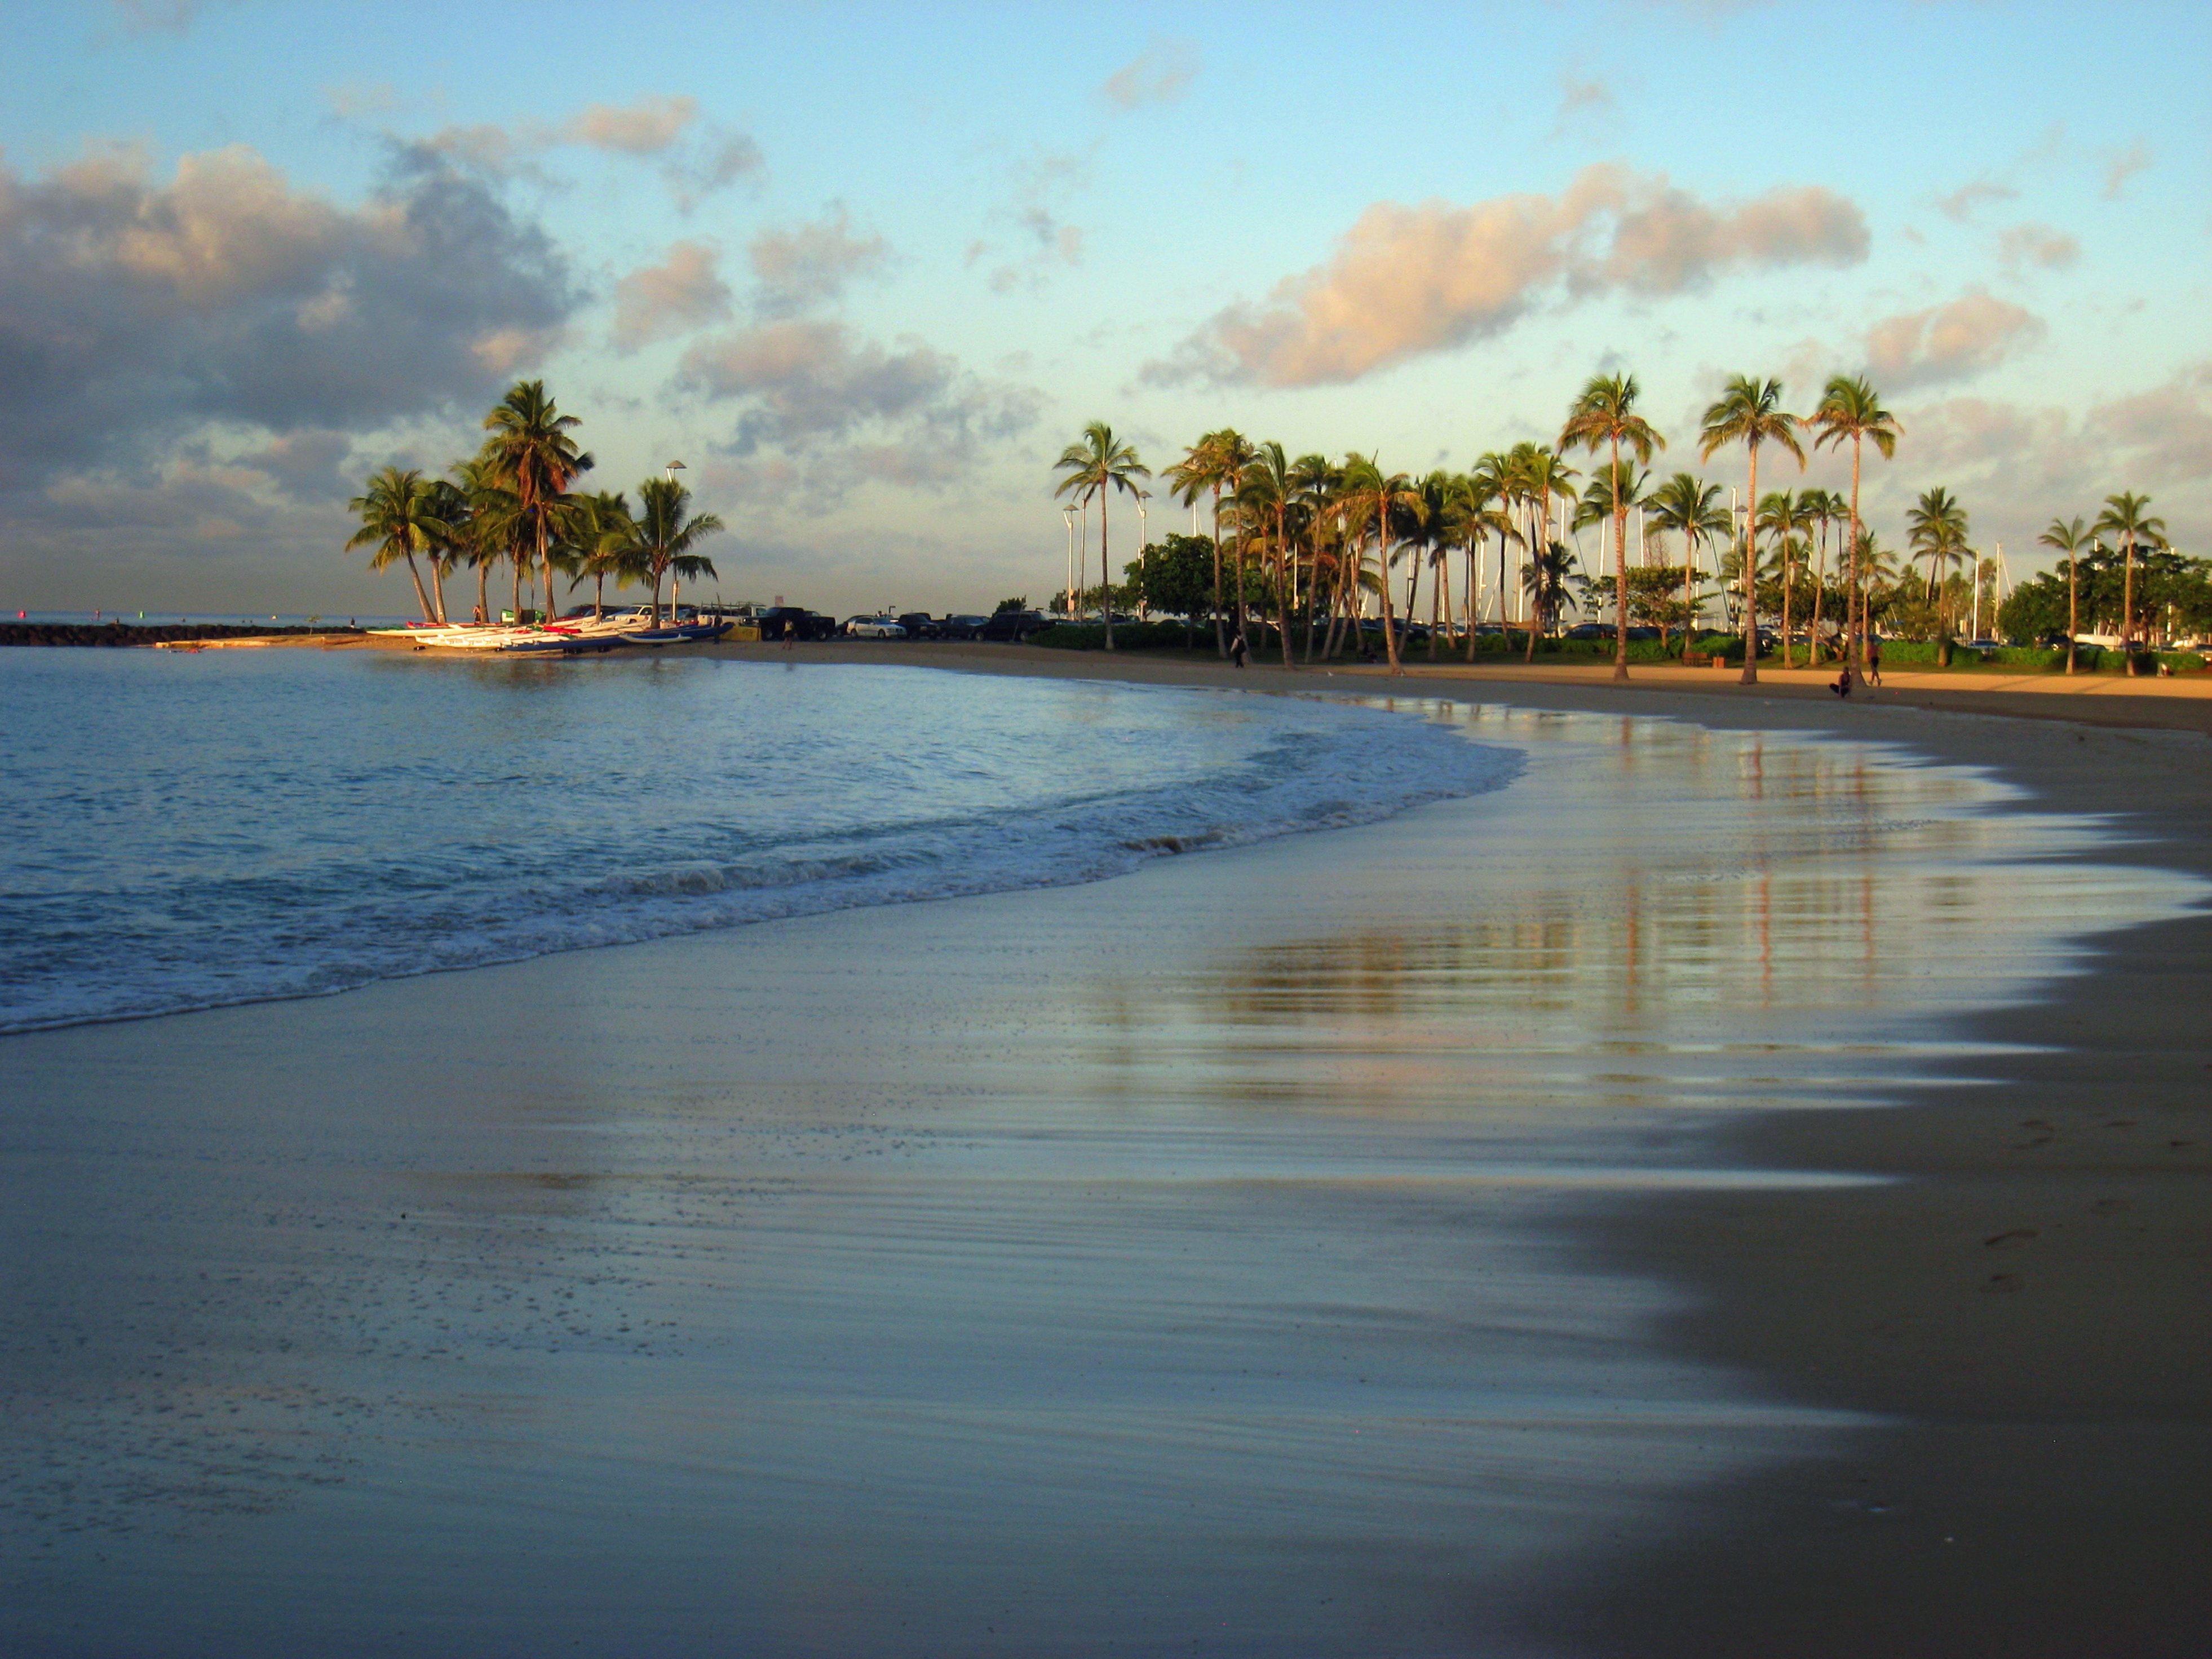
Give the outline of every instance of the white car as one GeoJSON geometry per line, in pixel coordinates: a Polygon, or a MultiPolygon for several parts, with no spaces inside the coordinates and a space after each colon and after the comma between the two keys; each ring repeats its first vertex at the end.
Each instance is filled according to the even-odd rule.
{"type": "Polygon", "coordinates": [[[844,632],[850,637],[876,639],[903,639],[908,632],[901,624],[886,617],[861,616],[850,618],[844,623],[844,632]]]}

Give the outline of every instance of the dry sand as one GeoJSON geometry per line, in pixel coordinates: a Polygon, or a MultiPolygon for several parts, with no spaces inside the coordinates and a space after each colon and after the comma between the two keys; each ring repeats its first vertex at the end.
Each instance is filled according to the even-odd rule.
{"type": "MultiPolygon", "coordinates": [[[[1499,738],[1549,741],[1507,708],[1663,714],[1717,732],[1837,732],[1990,771],[2063,814],[2109,814],[2132,840],[2048,853],[2014,893],[1898,855],[1862,898],[1808,879],[1778,945],[1794,1042],[1763,1054],[1740,917],[1669,870],[1738,857],[1714,799],[1774,814],[1844,776],[1793,750],[1619,727],[1620,763],[1362,830],[1161,865],[1099,887],[833,916],[376,988],[343,998],[14,1039],[8,1156],[9,1443],[44,1459],[5,1470],[10,1647],[26,1652],[772,1651],[2183,1654],[2212,1647],[2208,1332],[2208,925],[2196,915],[2100,939],[2067,978],[2042,941],[2075,905],[2157,908],[2164,870],[2211,875],[2212,751],[2190,732],[1974,717],[1881,702],[1646,673],[1626,693],[1548,670],[1534,681],[1420,679],[1421,696],[1481,701],[1499,738]],[[1649,872],[1648,940],[1599,877],[1649,872]],[[1475,849],[1503,874],[1471,915],[1451,899],[1475,849]],[[2020,972],[2047,977],[2035,1002],[1961,1015],[2020,972]],[[1667,1046],[1702,998],[1718,1050],[1667,1046]]],[[[1373,681],[1012,649],[836,646],[791,657],[1373,693],[1373,681]]],[[[2206,704],[2169,695],[2125,703],[2099,690],[2099,717],[2187,726],[2206,704]]],[[[1911,772],[1875,769],[1900,848],[1917,836],[1911,772]]]]}

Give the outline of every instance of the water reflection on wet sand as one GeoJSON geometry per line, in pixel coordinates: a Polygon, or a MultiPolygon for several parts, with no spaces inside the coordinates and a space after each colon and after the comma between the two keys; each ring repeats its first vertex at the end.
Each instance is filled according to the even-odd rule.
{"type": "Polygon", "coordinates": [[[2069,969],[2069,934],[2169,913],[2192,894],[2179,879],[2094,864],[2095,825],[2028,812],[1989,781],[1854,744],[1480,708],[1427,711],[1531,756],[1514,788],[1367,829],[1167,862],[1101,886],[840,915],[377,988],[349,997],[21,1040],[5,1166],[4,1632],[11,1651],[768,1652],[1474,1651],[1539,1570],[1668,1525],[1669,1494],[1805,1449],[1842,1423],[1659,1351],[1650,1334],[1676,1292],[1577,1267],[1550,1224],[1624,1188],[1771,1180],[1711,1164],[1700,1129],[1719,1112],[1881,1097],[1950,1041],[1942,1019],[2069,969]]]}

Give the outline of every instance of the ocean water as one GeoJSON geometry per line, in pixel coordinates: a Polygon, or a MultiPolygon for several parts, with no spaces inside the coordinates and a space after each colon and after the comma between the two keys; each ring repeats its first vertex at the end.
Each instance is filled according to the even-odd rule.
{"type": "Polygon", "coordinates": [[[343,990],[385,979],[830,910],[1098,880],[1161,856],[1382,819],[1419,803],[1499,787],[1520,765],[1515,750],[1474,744],[1431,721],[1326,702],[952,675],[902,668],[790,666],[676,656],[553,664],[435,660],[364,651],[283,650],[186,654],[20,650],[0,654],[0,1032],[343,990]]]}

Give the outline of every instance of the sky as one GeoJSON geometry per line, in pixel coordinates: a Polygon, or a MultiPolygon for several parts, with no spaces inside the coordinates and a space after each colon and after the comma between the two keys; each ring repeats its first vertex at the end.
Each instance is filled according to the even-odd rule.
{"type": "MultiPolygon", "coordinates": [[[[543,378],[597,461],[589,485],[630,489],[672,459],[727,532],[708,544],[723,597],[858,609],[970,610],[1062,586],[1067,539],[1050,464],[1089,419],[1108,420],[1157,472],[1212,428],[1417,473],[1558,431],[1574,392],[1594,373],[1632,372],[1668,447],[1657,467],[1741,484],[1741,451],[1698,457],[1697,417],[1731,374],[1778,376],[1801,414],[1832,373],[1868,373],[1905,428],[1894,460],[1868,459],[1865,517],[1893,546],[1920,490],[1948,487],[2016,577],[2051,562],[2035,535],[2124,489],[2147,493],[2185,552],[2212,544],[2212,9],[2200,5],[1646,3],[1326,7],[279,4],[259,0],[101,0],[11,9],[0,100],[0,604],[10,608],[375,612],[408,609],[406,580],[345,550],[348,499],[386,463],[441,471],[476,448],[483,413],[516,378],[543,378]]],[[[1848,483],[1832,454],[1804,473],[1769,453],[1760,486],[1848,483]]],[[[1189,523],[1160,484],[1143,522],[1153,536],[1189,523]]],[[[1115,500],[1114,565],[1134,555],[1133,514],[1115,500]]]]}

